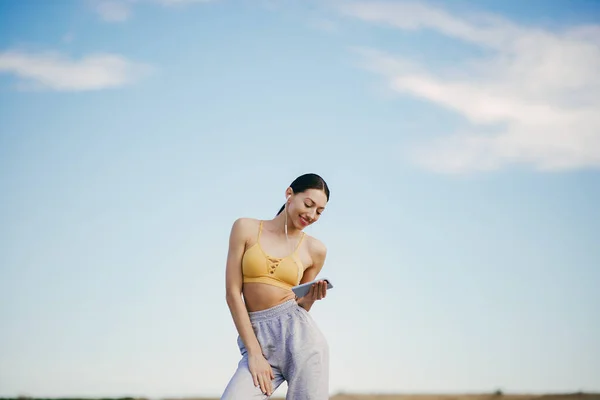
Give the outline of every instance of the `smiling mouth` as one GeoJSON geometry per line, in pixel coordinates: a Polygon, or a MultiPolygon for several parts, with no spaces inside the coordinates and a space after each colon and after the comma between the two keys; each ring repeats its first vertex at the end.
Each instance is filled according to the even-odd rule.
{"type": "Polygon", "coordinates": [[[301,217],[300,216],[300,220],[303,225],[307,226],[309,223],[305,218],[301,217]]]}

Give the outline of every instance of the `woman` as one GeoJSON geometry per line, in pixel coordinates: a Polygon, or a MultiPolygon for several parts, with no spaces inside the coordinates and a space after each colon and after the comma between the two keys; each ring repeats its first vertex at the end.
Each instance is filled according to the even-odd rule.
{"type": "Polygon", "coordinates": [[[318,240],[304,234],[303,229],[317,221],[329,200],[329,188],[323,179],[315,174],[305,174],[295,179],[285,191],[286,201],[274,219],[265,221],[246,218],[237,219],[231,229],[226,269],[226,300],[239,335],[237,341],[242,357],[221,398],[227,400],[263,399],[271,395],[284,380],[288,383],[288,399],[327,399],[329,371],[328,344],[308,312],[314,303],[326,296],[326,284],[323,280],[315,283],[307,295],[298,299],[291,290],[293,286],[315,280],[322,268],[326,257],[326,247],[318,240]]]}

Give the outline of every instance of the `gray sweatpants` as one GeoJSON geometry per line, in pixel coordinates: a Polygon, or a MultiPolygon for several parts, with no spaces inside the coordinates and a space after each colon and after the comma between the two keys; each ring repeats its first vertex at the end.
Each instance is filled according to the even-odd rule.
{"type": "MultiPolygon", "coordinates": [[[[289,300],[279,305],[265,310],[249,313],[251,323],[265,357],[271,366],[275,377],[272,383],[273,391],[285,381],[288,385],[286,400],[324,400],[329,398],[329,349],[325,338],[308,312],[298,305],[295,300],[289,300]]],[[[222,395],[221,400],[252,400],[266,399],[267,395],[261,392],[260,387],[255,387],[248,366],[248,356],[247,351],[239,335],[237,341],[242,357],[235,372],[222,395]]]]}

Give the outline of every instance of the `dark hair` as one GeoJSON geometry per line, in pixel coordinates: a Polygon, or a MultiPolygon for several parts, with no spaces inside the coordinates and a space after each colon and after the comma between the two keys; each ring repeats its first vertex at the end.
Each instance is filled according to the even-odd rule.
{"type": "MultiPolygon", "coordinates": [[[[328,201],[329,201],[330,193],[328,186],[321,176],[313,173],[307,173],[296,178],[290,185],[294,193],[294,194],[303,192],[309,189],[323,190],[326,195],[328,201]]],[[[285,208],[285,203],[278,212],[277,215],[279,215],[285,208]]]]}

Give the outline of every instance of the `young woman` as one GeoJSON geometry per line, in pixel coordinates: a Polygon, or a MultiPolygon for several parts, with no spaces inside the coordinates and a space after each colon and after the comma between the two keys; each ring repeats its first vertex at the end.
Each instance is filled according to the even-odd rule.
{"type": "Polygon", "coordinates": [[[264,399],[272,394],[285,379],[288,385],[288,399],[298,400],[309,399],[315,400],[328,399],[329,363],[327,342],[308,312],[316,301],[326,297],[326,284],[323,280],[315,283],[308,294],[298,299],[291,289],[295,285],[315,280],[322,268],[326,257],[326,247],[318,240],[304,233],[303,229],[317,221],[329,200],[329,188],[323,179],[315,174],[305,174],[294,180],[286,190],[286,201],[274,219],[264,221],[247,218],[236,219],[231,229],[226,269],[226,300],[239,335],[237,341],[242,357],[221,398],[227,400],[264,399]]]}

